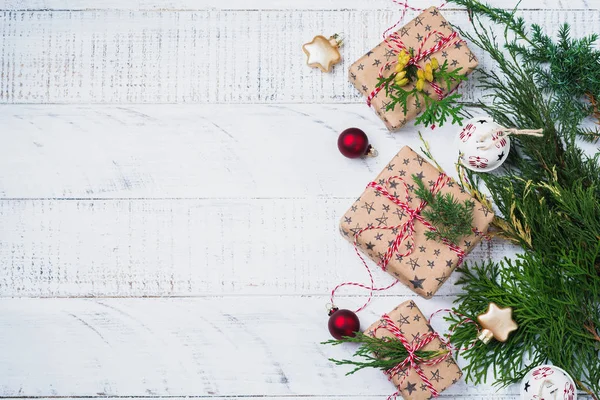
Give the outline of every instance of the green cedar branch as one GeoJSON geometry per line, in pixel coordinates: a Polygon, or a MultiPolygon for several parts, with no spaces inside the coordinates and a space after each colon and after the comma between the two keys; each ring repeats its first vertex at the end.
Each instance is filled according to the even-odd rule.
{"type": "MultiPolygon", "coordinates": [[[[402,343],[398,340],[389,337],[381,338],[373,337],[358,331],[355,337],[345,337],[340,340],[329,340],[321,344],[338,345],[348,343],[352,343],[361,344],[354,354],[359,360],[346,360],[328,359],[338,365],[351,365],[356,367],[352,370],[345,374],[350,375],[364,368],[377,368],[385,371],[390,369],[405,361],[408,356],[408,352],[402,343]]],[[[415,355],[424,360],[431,360],[442,356],[448,352],[448,350],[416,350],[415,355]]]]}
{"type": "MultiPolygon", "coordinates": [[[[485,185],[501,217],[496,220],[503,236],[522,246],[524,252],[514,260],[492,261],[462,266],[463,277],[458,282],[464,290],[457,300],[455,311],[473,318],[485,311],[491,300],[503,307],[512,306],[519,328],[505,343],[493,342],[486,346],[479,344],[461,355],[469,362],[464,371],[468,381],[480,383],[490,378],[501,386],[519,382],[533,366],[549,362],[566,370],[581,388],[597,399],[600,394],[600,153],[586,155],[577,143],[577,138],[593,139],[594,132],[580,128],[581,116],[594,116],[594,109],[585,104],[587,92],[598,98],[597,75],[600,71],[600,60],[591,45],[595,38],[571,39],[568,27],[562,27],[557,43],[533,24],[530,33],[523,19],[510,12],[491,7],[474,0],[450,0],[467,8],[472,17],[473,34],[459,29],[464,37],[482,49],[496,64],[495,72],[481,71],[478,86],[487,94],[489,102],[478,105],[501,125],[523,128],[544,128],[544,138],[514,137],[511,144],[519,151],[512,151],[498,174],[478,174],[467,171],[468,180],[485,185]],[[504,29],[502,36],[497,37],[488,20],[498,23],[504,29]]],[[[472,328],[458,324],[451,341],[457,346],[469,344],[473,336],[472,328]]]]}
{"type": "MultiPolygon", "coordinates": [[[[404,114],[406,114],[411,100],[414,102],[415,107],[419,108],[423,107],[423,111],[415,120],[416,125],[422,124],[426,126],[433,125],[443,126],[450,118],[450,124],[461,124],[464,117],[466,115],[463,109],[464,105],[458,101],[463,96],[456,93],[449,94],[441,99],[437,99],[430,97],[429,93],[419,91],[414,87],[408,91],[394,82],[395,73],[387,77],[379,77],[377,86],[381,86],[385,87],[386,96],[390,98],[390,102],[386,107],[386,111],[394,110],[397,107],[401,107],[404,114]]],[[[467,76],[461,73],[463,69],[460,67],[450,71],[447,59],[443,64],[433,71],[434,82],[446,87],[449,92],[453,86],[467,80],[467,76]]],[[[416,76],[417,66],[411,65],[406,68],[406,77],[412,82],[416,80],[416,76]]]]}
{"type": "Polygon", "coordinates": [[[415,195],[422,200],[426,201],[428,206],[421,213],[424,218],[436,227],[436,231],[427,231],[425,235],[427,239],[441,241],[443,237],[457,246],[460,239],[472,233],[472,225],[474,202],[469,200],[460,203],[451,193],[442,194],[438,192],[434,195],[430,189],[426,188],[423,179],[413,173],[412,178],[416,184],[415,195]]]}

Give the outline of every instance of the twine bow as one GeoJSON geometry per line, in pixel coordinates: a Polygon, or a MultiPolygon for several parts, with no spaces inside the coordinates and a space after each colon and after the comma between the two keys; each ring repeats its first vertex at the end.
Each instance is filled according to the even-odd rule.
{"type": "MultiPolygon", "coordinates": [[[[462,39],[457,39],[458,36],[456,32],[452,32],[449,36],[444,36],[441,32],[433,30],[424,37],[415,53],[408,61],[407,65],[414,65],[419,69],[423,69],[418,62],[434,53],[445,49],[458,42],[462,42],[462,39]],[[438,42],[426,50],[423,50],[425,43],[434,35],[438,35],[438,42]]],[[[385,43],[396,57],[401,50],[410,53],[396,31],[386,38],[385,43]]],[[[388,83],[382,83],[377,85],[367,98],[367,103],[370,107],[372,101],[382,89],[387,88],[393,81],[393,77],[398,73],[394,72],[391,75],[392,79],[385,81],[388,83]]],[[[378,74],[378,78],[383,78],[385,69],[391,69],[392,66],[397,63],[397,58],[393,56],[392,61],[387,62],[381,66],[378,74]]],[[[444,98],[443,88],[431,81],[430,85],[438,96],[439,101],[444,98]]]]}
{"type": "Polygon", "coordinates": [[[439,393],[425,374],[420,365],[434,366],[446,360],[451,354],[449,351],[432,358],[426,360],[416,354],[417,351],[422,349],[431,342],[436,339],[441,339],[439,335],[434,331],[418,336],[411,342],[408,341],[400,329],[394,323],[388,315],[383,314],[380,326],[374,330],[381,328],[388,330],[391,333],[400,341],[407,351],[408,355],[405,360],[385,372],[388,376],[390,380],[395,376],[402,371],[405,374],[397,386],[398,391],[388,397],[388,400],[395,399],[400,393],[402,384],[407,377],[409,369],[414,369],[430,392],[433,397],[438,397],[439,393]]]}

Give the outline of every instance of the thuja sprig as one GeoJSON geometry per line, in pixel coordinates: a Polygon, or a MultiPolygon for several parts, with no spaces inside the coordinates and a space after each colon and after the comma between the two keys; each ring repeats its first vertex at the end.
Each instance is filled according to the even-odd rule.
{"type": "Polygon", "coordinates": [[[412,178],[416,184],[415,195],[422,200],[426,201],[428,206],[421,213],[426,220],[436,227],[437,231],[426,231],[425,236],[429,239],[438,241],[444,238],[457,245],[461,238],[467,236],[472,233],[472,225],[474,202],[469,200],[460,202],[450,193],[443,194],[438,192],[434,195],[430,190],[425,187],[422,179],[418,176],[413,174],[412,178]]]}
{"type": "MultiPolygon", "coordinates": [[[[585,117],[593,117],[600,125],[600,114],[596,105],[600,99],[600,51],[596,44],[599,36],[596,32],[584,38],[572,39],[570,26],[565,23],[559,28],[557,40],[545,33],[540,25],[532,24],[527,28],[524,18],[516,16],[514,11],[492,7],[475,0],[450,0],[465,7],[472,13],[485,16],[494,22],[503,25],[514,36],[507,39],[504,46],[512,57],[519,56],[523,71],[530,75],[543,93],[551,95],[554,112],[579,124],[585,117]]],[[[581,129],[579,136],[586,140],[594,141],[600,138],[600,131],[596,129],[581,129]]]]}
{"type": "Polygon", "coordinates": [[[451,90],[452,86],[466,80],[466,75],[462,74],[462,66],[450,71],[447,59],[441,66],[435,57],[421,69],[412,64],[408,65],[408,61],[412,56],[414,50],[410,49],[408,53],[403,51],[398,55],[398,63],[394,74],[387,77],[379,77],[377,86],[385,88],[386,96],[390,98],[390,102],[386,106],[386,111],[390,111],[399,106],[406,115],[411,100],[416,108],[423,108],[423,112],[415,119],[415,124],[434,125],[441,126],[450,119],[452,124],[461,123],[463,118],[463,105],[458,102],[462,95],[454,93],[439,99],[430,97],[430,93],[424,91],[425,82],[434,82],[441,86],[446,86],[447,91],[451,90]],[[411,82],[415,84],[408,90],[407,85],[411,82]]]}
{"type": "Polygon", "coordinates": [[[458,100],[463,96],[455,93],[445,97],[440,100],[433,99],[428,96],[424,95],[422,99],[424,106],[423,112],[415,119],[416,124],[422,124],[426,126],[435,125],[442,126],[451,117],[451,124],[461,124],[463,117],[463,104],[459,104],[458,100]]]}
{"type": "MultiPolygon", "coordinates": [[[[534,141],[526,137],[514,138],[515,148],[498,174],[478,174],[503,219],[500,234],[523,247],[523,253],[514,260],[493,261],[463,266],[463,275],[459,282],[463,287],[456,304],[456,312],[475,318],[492,300],[500,305],[513,307],[518,329],[506,343],[493,342],[486,346],[478,345],[461,353],[468,363],[464,369],[467,380],[478,384],[491,377],[500,386],[519,382],[533,366],[549,362],[562,368],[573,377],[579,388],[598,400],[600,395],[600,151],[590,156],[583,152],[576,139],[587,132],[580,125],[585,96],[569,96],[599,87],[594,77],[600,70],[600,61],[589,47],[594,38],[572,40],[566,27],[559,32],[558,45],[539,28],[533,27],[530,35],[523,19],[510,12],[484,5],[475,0],[450,0],[466,7],[471,14],[472,30],[461,34],[482,49],[495,64],[494,71],[481,71],[478,87],[488,94],[489,102],[479,104],[500,125],[528,128],[544,127],[544,139],[534,141]],[[479,20],[483,16],[500,24],[501,37],[496,36],[488,20],[479,20]],[[580,55],[587,65],[576,61],[580,55]]],[[[463,323],[453,332],[452,343],[459,347],[472,337],[463,323]]],[[[585,112],[593,117],[593,107],[585,112]]],[[[467,172],[472,179],[476,173],[467,172]]]]}
{"type": "Polygon", "coordinates": [[[452,88],[453,84],[468,80],[467,76],[461,73],[462,67],[457,68],[453,70],[449,71],[449,65],[447,59],[438,69],[434,69],[433,72],[434,80],[440,83],[444,82],[449,92],[452,88]]]}
{"type": "MultiPolygon", "coordinates": [[[[408,352],[402,343],[398,340],[387,337],[381,338],[373,337],[358,331],[355,337],[345,337],[340,340],[329,340],[321,344],[338,345],[348,343],[356,343],[361,345],[356,351],[353,356],[359,358],[358,360],[339,360],[331,358],[329,360],[337,365],[350,365],[356,367],[345,375],[350,375],[364,368],[375,368],[383,370],[388,370],[403,362],[408,356],[408,352]]],[[[437,358],[446,354],[449,350],[418,350],[414,353],[425,361],[437,358]]]]}

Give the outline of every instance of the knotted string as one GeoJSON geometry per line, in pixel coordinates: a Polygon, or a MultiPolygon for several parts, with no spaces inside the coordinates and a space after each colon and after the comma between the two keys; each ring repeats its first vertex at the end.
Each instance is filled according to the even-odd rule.
{"type": "MultiPolygon", "coordinates": [[[[407,251],[397,255],[400,257],[407,257],[411,255],[415,248],[414,243],[415,221],[419,221],[423,225],[432,232],[437,232],[437,228],[427,221],[421,214],[421,212],[427,204],[426,200],[421,200],[418,206],[414,209],[410,206],[410,202],[408,186],[402,177],[396,176],[391,176],[384,182],[387,187],[391,180],[397,179],[404,185],[405,191],[405,201],[401,201],[398,197],[393,195],[384,187],[375,182],[370,182],[366,188],[371,188],[385,197],[403,210],[409,218],[401,224],[390,226],[368,226],[355,233],[353,243],[355,251],[368,273],[370,281],[370,286],[355,282],[345,282],[338,285],[331,291],[330,301],[333,306],[334,302],[334,296],[336,291],[343,286],[357,286],[369,290],[369,296],[366,302],[354,312],[358,312],[365,308],[371,301],[374,291],[384,291],[394,286],[399,281],[397,280],[385,287],[374,287],[374,281],[372,273],[366,261],[359,251],[358,239],[362,233],[371,230],[399,230],[394,240],[386,252],[377,264],[382,270],[386,271],[388,263],[395,254],[399,252],[399,247],[406,241],[410,241],[407,245],[407,251]]],[[[458,257],[458,265],[461,264],[466,254],[462,249],[444,237],[440,241],[450,248],[458,257]]],[[[441,172],[433,186],[431,186],[430,191],[434,195],[452,179],[441,172]]]]}
{"type": "Polygon", "coordinates": [[[500,127],[501,129],[497,131],[491,130],[486,133],[482,135],[478,138],[478,142],[482,142],[487,139],[491,136],[493,140],[485,146],[478,146],[477,148],[481,150],[486,150],[490,148],[495,145],[498,147],[502,147],[507,143],[504,139],[505,136],[514,135],[524,135],[538,137],[543,137],[543,129],[521,129],[500,127]],[[499,140],[498,144],[496,142],[499,140]]]}

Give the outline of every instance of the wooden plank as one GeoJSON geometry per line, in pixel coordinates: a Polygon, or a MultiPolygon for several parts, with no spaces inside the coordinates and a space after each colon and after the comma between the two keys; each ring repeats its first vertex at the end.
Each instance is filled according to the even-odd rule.
{"type": "MultiPolygon", "coordinates": [[[[390,0],[372,0],[368,2],[357,0],[300,0],[292,2],[283,2],[276,0],[255,0],[250,4],[244,0],[204,0],[200,3],[195,0],[162,0],[158,1],[142,0],[129,0],[125,1],[111,0],[96,2],[89,0],[0,0],[0,10],[87,10],[110,9],[143,10],[177,10],[220,9],[289,9],[293,10],[304,9],[341,9],[387,9],[396,10],[401,8],[390,0]]],[[[548,9],[559,8],[578,9],[600,8],[597,0],[524,0],[519,3],[519,8],[548,9]]],[[[503,0],[489,0],[485,2],[497,7],[514,8],[518,2],[503,0]]],[[[432,5],[443,3],[423,0],[412,0],[408,2],[414,7],[426,8],[432,5]]]]}
{"type": "Polygon", "coordinates": [[[397,134],[389,133],[375,114],[365,104],[311,105],[282,104],[278,105],[193,105],[79,106],[56,105],[52,106],[13,105],[0,106],[0,141],[6,145],[0,146],[0,198],[68,198],[73,199],[130,198],[189,198],[194,199],[227,198],[356,198],[404,144],[419,150],[422,144],[417,136],[420,129],[430,144],[437,159],[449,174],[454,174],[455,151],[450,151],[458,128],[450,125],[435,129],[407,127],[397,134]],[[377,158],[353,160],[343,158],[337,148],[338,133],[351,126],[363,128],[380,154],[377,158]]]}
{"type": "MultiPolygon", "coordinates": [[[[97,200],[0,200],[0,296],[177,296],[184,295],[275,294],[290,295],[327,294],[337,284],[346,281],[368,282],[368,275],[350,245],[338,233],[338,220],[352,201],[345,199],[298,198],[294,199],[248,199],[180,200],[168,199],[144,200],[117,199],[97,200]]],[[[504,241],[495,240],[480,244],[467,260],[478,261],[514,254],[516,249],[504,241]]],[[[441,297],[461,291],[454,283],[458,276],[455,272],[438,293],[441,297]]],[[[373,265],[377,284],[388,284],[392,278],[373,265]]],[[[408,295],[413,293],[401,284],[386,293],[390,295],[408,295]]],[[[339,294],[355,294],[365,298],[366,290],[345,289],[339,294]]]]}
{"type": "MultiPolygon", "coordinates": [[[[362,395],[293,395],[277,396],[265,395],[261,395],[223,396],[201,395],[184,396],[123,396],[129,399],[150,400],[176,400],[197,399],[228,400],[234,398],[274,400],[314,400],[315,398],[324,399],[354,399],[358,398],[366,400],[379,400],[384,399],[389,395],[370,395],[366,394],[362,395]]],[[[447,400],[460,400],[464,399],[473,400],[518,400],[520,397],[516,394],[498,394],[494,393],[478,394],[473,393],[452,395],[447,393],[443,393],[437,398],[447,400]]],[[[66,400],[74,400],[84,398],[96,398],[110,400],[122,399],[124,397],[106,396],[91,396],[75,397],[71,396],[57,397],[66,400]]],[[[0,396],[0,398],[8,400],[24,400],[28,399],[43,400],[50,400],[58,398],[56,397],[30,397],[26,396],[20,397],[4,397],[0,396]]],[[[584,400],[593,398],[591,396],[580,393],[577,398],[584,400]]]]}
{"type": "MultiPolygon", "coordinates": [[[[337,230],[338,219],[402,145],[421,146],[414,128],[398,135],[387,133],[374,115],[365,105],[308,105],[126,106],[2,106],[0,139],[9,145],[0,147],[0,218],[3,222],[0,228],[0,296],[139,296],[230,294],[324,294],[337,284],[347,279],[364,282],[367,277],[350,245],[341,238],[337,230]],[[381,156],[366,160],[348,160],[338,154],[335,142],[339,131],[354,124],[368,131],[381,156]]],[[[452,174],[455,155],[445,150],[452,146],[454,127],[424,132],[441,164],[452,174]]],[[[473,253],[473,260],[510,255],[515,251],[503,242],[485,243],[473,253]]],[[[442,288],[441,295],[456,293],[453,279],[442,288]]],[[[387,274],[377,271],[379,282],[389,282],[387,274]]],[[[410,294],[405,287],[392,292],[410,294]]]]}
{"type": "MultiPolygon", "coordinates": [[[[278,105],[154,105],[101,106],[55,105],[0,105],[0,199],[220,199],[224,198],[253,199],[297,198],[346,199],[347,205],[364,190],[365,185],[377,175],[402,146],[407,145],[418,151],[422,145],[419,130],[431,145],[433,154],[446,173],[456,178],[454,163],[458,154],[453,141],[459,127],[450,125],[432,129],[408,125],[397,133],[389,133],[375,114],[364,104],[319,104],[309,105],[282,104],[278,105]],[[355,160],[346,159],[338,152],[336,143],[339,132],[353,126],[363,129],[379,152],[379,157],[355,160]]],[[[593,155],[595,147],[587,143],[586,149],[593,155]]]]}
{"type": "MultiPolygon", "coordinates": [[[[314,400],[316,397],[312,395],[299,395],[273,396],[258,394],[260,395],[232,396],[187,396],[183,397],[171,396],[156,396],[152,397],[132,396],[127,396],[128,399],[151,400],[176,400],[199,399],[224,400],[244,398],[245,399],[278,400],[314,400]]],[[[464,399],[473,400],[517,400],[519,397],[515,394],[488,394],[484,395],[476,394],[467,394],[451,395],[443,393],[437,398],[447,400],[460,400],[464,399]]],[[[319,395],[318,399],[351,399],[372,400],[380,400],[385,397],[380,396],[360,395],[347,395],[343,396],[335,395],[319,395]]],[[[29,399],[34,400],[49,400],[56,399],[56,397],[0,397],[7,400],[25,400],[29,399]]],[[[95,398],[100,398],[108,400],[115,400],[122,399],[122,397],[99,396],[95,398]]],[[[81,397],[61,397],[61,399],[70,400],[74,400],[81,399],[81,397]]],[[[591,399],[591,397],[578,395],[577,399],[591,399]]],[[[91,398],[88,395],[84,398],[91,398]]]]}
{"type": "MultiPolygon", "coordinates": [[[[326,327],[325,297],[216,297],[210,298],[144,299],[0,299],[0,366],[0,397],[147,397],[155,399],[164,396],[221,399],[236,397],[277,399],[342,398],[383,398],[393,392],[393,387],[381,372],[371,369],[346,378],[346,368],[335,366],[326,359],[330,357],[350,357],[354,349],[349,346],[326,347],[318,343],[329,338],[326,327]]],[[[485,385],[476,387],[460,382],[445,392],[442,399],[508,399],[518,390],[514,386],[500,391],[485,385]]],[[[360,317],[364,328],[402,301],[402,297],[378,298],[360,317]]],[[[448,298],[417,302],[425,315],[448,305],[448,298]]],[[[440,332],[447,328],[440,317],[433,324],[440,332]]],[[[358,305],[357,299],[347,299],[342,305],[349,307],[358,305]]]]}
{"type": "MultiPolygon", "coordinates": [[[[0,11],[0,103],[233,103],[334,103],[363,102],[361,95],[347,82],[346,71],[351,63],[381,41],[381,33],[399,17],[396,10],[209,10],[194,11],[144,11],[122,10],[60,11],[0,11]],[[343,62],[329,75],[307,67],[301,45],[317,34],[330,34],[343,31],[346,40],[342,50],[343,62]]],[[[600,10],[534,10],[522,11],[527,21],[540,24],[551,32],[556,32],[561,22],[570,22],[575,36],[592,33],[600,22],[600,10]]],[[[448,10],[444,13],[452,23],[468,27],[468,17],[464,11],[448,10]]],[[[465,100],[470,101],[481,97],[470,82],[465,87],[465,100]]],[[[482,67],[492,68],[489,58],[477,51],[482,67]]]]}

